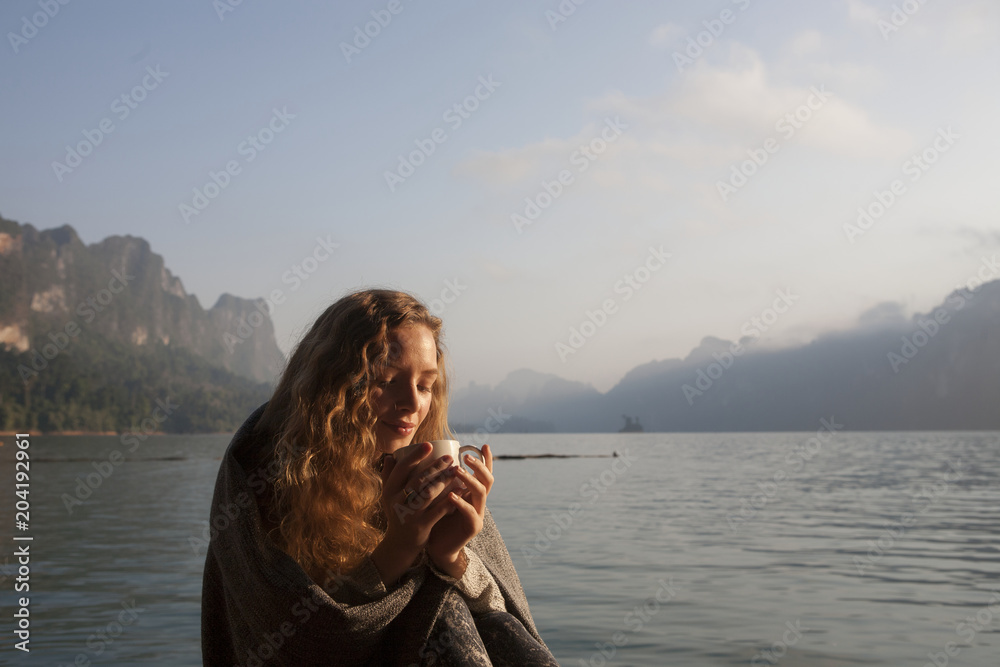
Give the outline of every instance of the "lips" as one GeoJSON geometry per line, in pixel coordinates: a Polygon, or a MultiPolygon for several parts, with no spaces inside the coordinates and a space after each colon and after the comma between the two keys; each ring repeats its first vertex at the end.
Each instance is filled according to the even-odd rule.
{"type": "Polygon", "coordinates": [[[412,434],[416,427],[416,424],[403,421],[396,422],[382,421],[383,424],[400,435],[408,435],[412,434]]]}

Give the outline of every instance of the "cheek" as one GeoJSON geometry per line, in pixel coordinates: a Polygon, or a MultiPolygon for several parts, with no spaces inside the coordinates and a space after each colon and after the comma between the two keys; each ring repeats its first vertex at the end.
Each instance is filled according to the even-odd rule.
{"type": "Polygon", "coordinates": [[[376,390],[372,395],[371,402],[379,415],[383,414],[391,407],[391,403],[388,398],[385,392],[381,390],[376,390]]]}

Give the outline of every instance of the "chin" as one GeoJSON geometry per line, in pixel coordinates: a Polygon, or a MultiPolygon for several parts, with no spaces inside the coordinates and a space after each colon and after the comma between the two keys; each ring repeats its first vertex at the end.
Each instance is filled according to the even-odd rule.
{"type": "Polygon", "coordinates": [[[392,453],[412,443],[415,433],[405,435],[401,435],[391,428],[379,423],[379,429],[380,433],[378,439],[382,450],[387,453],[392,453]]]}

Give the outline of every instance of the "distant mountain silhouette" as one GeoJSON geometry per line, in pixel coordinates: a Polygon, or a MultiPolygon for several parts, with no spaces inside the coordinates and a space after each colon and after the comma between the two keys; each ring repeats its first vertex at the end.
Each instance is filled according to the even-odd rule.
{"type": "Polygon", "coordinates": [[[266,316],[258,327],[251,327],[252,334],[242,338],[236,334],[240,321],[258,312],[263,300],[248,300],[224,293],[210,310],[204,310],[195,296],[187,294],[180,280],[165,267],[162,256],[152,252],[147,240],[131,236],[113,236],[86,247],[70,225],[43,231],[0,218],[0,278],[4,286],[0,307],[0,342],[22,352],[30,349],[29,340],[75,321],[90,334],[100,335],[112,341],[143,347],[156,341],[188,349],[195,354],[234,373],[261,382],[273,382],[283,365],[283,355],[276,344],[272,323],[266,316]]]}
{"type": "MultiPolygon", "coordinates": [[[[564,412],[572,412],[590,400],[600,398],[600,393],[590,385],[566,380],[555,375],[539,373],[528,369],[522,369],[511,372],[495,388],[470,382],[468,386],[452,390],[449,406],[449,419],[454,429],[461,431],[474,431],[481,428],[489,432],[546,432],[556,430],[553,420],[542,411],[532,411],[529,416],[527,407],[536,403],[546,405],[549,409],[564,412]]],[[[565,425],[558,430],[567,430],[565,425]]]]}
{"type": "Polygon", "coordinates": [[[883,304],[862,316],[856,329],[824,335],[806,345],[778,350],[755,350],[752,340],[744,340],[736,355],[733,343],[708,336],[686,358],[652,361],[629,370],[618,384],[603,395],[589,386],[523,370],[493,388],[476,386],[454,396],[450,411],[466,422],[482,422],[485,408],[502,406],[505,411],[525,420],[545,420],[558,432],[615,432],[620,426],[622,414],[638,415],[646,431],[751,431],[817,430],[821,419],[833,418],[847,430],[1000,430],[1000,280],[972,290],[955,291],[929,313],[904,319],[894,304],[883,304]],[[503,387],[530,385],[531,391],[502,391],[503,387]]]}
{"type": "MultiPolygon", "coordinates": [[[[831,417],[848,430],[1000,429],[1000,280],[971,291],[955,291],[930,313],[904,318],[898,305],[887,302],[863,314],[853,330],[822,335],[809,344],[780,350],[759,349],[750,338],[735,343],[708,336],[684,359],[654,360],[631,369],[605,394],[586,384],[526,369],[515,370],[494,387],[472,383],[452,391],[448,418],[455,430],[481,433],[547,431],[576,432],[618,432],[622,415],[636,416],[646,431],[747,431],[814,430],[831,417]]],[[[206,312],[141,237],[115,236],[87,246],[70,226],[43,231],[0,218],[0,429],[121,431],[133,427],[155,411],[156,401],[170,399],[184,406],[156,428],[167,431],[219,431],[235,429],[251,409],[267,398],[283,363],[263,300],[249,300],[225,294],[206,312]]]]}
{"type": "Polygon", "coordinates": [[[284,362],[262,300],[246,300],[225,293],[207,312],[143,239],[130,236],[113,236],[85,246],[71,226],[41,231],[0,217],[0,378],[0,429],[37,427],[43,430],[121,430],[146,417],[155,398],[189,396],[186,406],[161,426],[165,430],[226,430],[237,427],[247,412],[265,399],[284,362]]]}

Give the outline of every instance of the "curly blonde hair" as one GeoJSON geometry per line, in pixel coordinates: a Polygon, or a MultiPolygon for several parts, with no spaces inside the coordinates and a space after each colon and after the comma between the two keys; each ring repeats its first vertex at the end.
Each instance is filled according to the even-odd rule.
{"type": "Polygon", "coordinates": [[[433,384],[430,410],[415,432],[413,443],[452,437],[447,424],[447,384],[444,349],[441,340],[442,322],[416,298],[402,291],[371,289],[348,294],[327,308],[294,350],[257,427],[276,445],[271,455],[275,460],[268,520],[277,527],[271,536],[317,583],[332,573],[348,573],[379,545],[386,527],[380,504],[382,481],[376,465],[382,460],[375,433],[377,413],[371,396],[380,372],[393,356],[390,333],[401,326],[424,325],[432,332],[437,352],[438,380],[433,384]]]}

